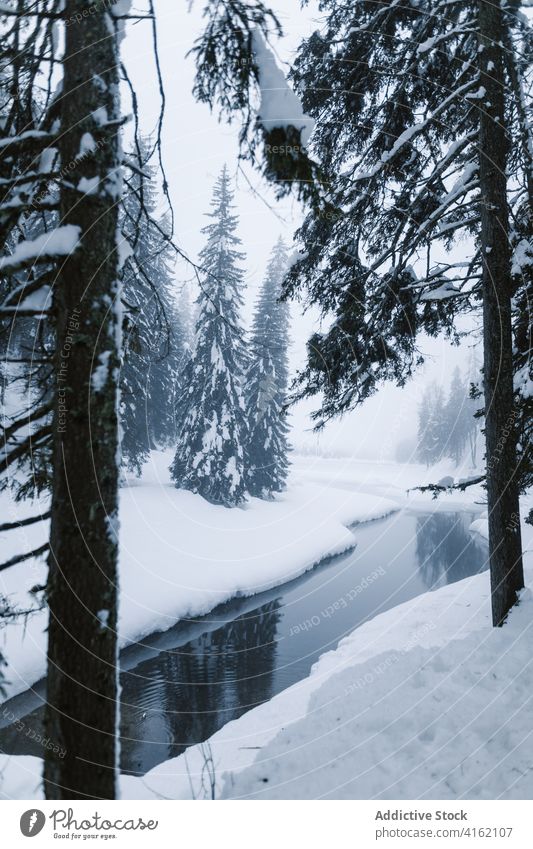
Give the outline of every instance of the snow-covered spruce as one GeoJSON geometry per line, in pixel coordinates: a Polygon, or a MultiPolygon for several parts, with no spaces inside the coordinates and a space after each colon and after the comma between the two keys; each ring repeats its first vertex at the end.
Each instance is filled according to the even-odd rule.
{"type": "Polygon", "coordinates": [[[245,385],[245,399],[249,430],[246,457],[247,472],[246,477],[248,491],[252,496],[265,497],[284,489],[288,470],[287,452],[288,448],[287,437],[288,427],[284,410],[288,378],[287,350],[289,313],[287,304],[280,301],[282,282],[288,264],[287,248],[280,238],[272,252],[266,275],[256,307],[251,340],[251,361],[245,385]]]}
{"type": "Polygon", "coordinates": [[[148,163],[149,143],[143,140],[140,158],[136,163],[138,170],[130,180],[129,190],[124,199],[121,226],[126,247],[124,267],[124,298],[126,312],[124,326],[124,355],[121,373],[121,395],[122,457],[128,470],[139,474],[151,448],[167,445],[175,439],[174,406],[177,375],[182,368],[185,351],[181,326],[171,294],[173,279],[171,262],[174,255],[163,235],[168,229],[165,220],[156,221],[155,168],[148,163]]]}
{"type": "Polygon", "coordinates": [[[373,393],[383,379],[402,387],[420,361],[416,340],[421,332],[458,334],[457,314],[477,309],[480,293],[483,303],[485,434],[486,457],[499,459],[487,464],[487,492],[494,624],[501,624],[523,584],[519,515],[519,489],[529,486],[532,477],[531,430],[531,405],[513,391],[513,371],[530,359],[531,342],[530,323],[522,317],[531,301],[533,278],[529,266],[520,266],[524,279],[516,279],[512,253],[531,227],[531,162],[530,129],[521,94],[523,77],[522,43],[531,44],[531,27],[527,19],[509,11],[509,4],[467,1],[445,5],[450,14],[443,14],[441,0],[426,0],[422,15],[418,3],[369,4],[363,1],[327,0],[321,31],[314,33],[300,46],[291,77],[306,112],[319,121],[313,135],[313,154],[321,169],[321,185],[327,185],[327,202],[313,204],[298,234],[307,257],[292,267],[286,283],[288,292],[307,290],[310,301],[335,318],[325,332],[315,333],[308,346],[308,362],[301,376],[302,396],[322,393],[321,420],[355,407],[373,393]],[[457,264],[452,244],[466,237],[467,253],[457,264]],[[518,470],[510,480],[508,469],[518,470]]]}
{"type": "Polygon", "coordinates": [[[444,411],[444,421],[447,434],[446,441],[446,447],[447,455],[454,459],[457,467],[464,454],[468,445],[474,463],[474,448],[477,425],[475,414],[481,404],[470,397],[469,388],[462,376],[460,369],[456,367],[451,381],[448,398],[444,411]]]}
{"type": "Polygon", "coordinates": [[[214,188],[210,217],[212,221],[202,230],[207,236],[207,243],[200,255],[203,271],[202,290],[198,299],[199,311],[197,320],[195,354],[186,369],[180,402],[183,412],[175,458],[170,472],[177,486],[198,493],[211,502],[233,507],[245,499],[244,448],[247,438],[247,429],[242,388],[245,358],[240,312],[242,301],[243,272],[239,264],[245,256],[237,250],[240,240],[235,234],[239,218],[233,214],[233,198],[228,171],[225,166],[214,188]]]}
{"type": "Polygon", "coordinates": [[[418,413],[419,420],[418,437],[418,446],[417,451],[419,460],[429,466],[437,462],[444,456],[446,435],[445,428],[445,404],[444,391],[440,385],[433,383],[424,390],[418,413]]]}

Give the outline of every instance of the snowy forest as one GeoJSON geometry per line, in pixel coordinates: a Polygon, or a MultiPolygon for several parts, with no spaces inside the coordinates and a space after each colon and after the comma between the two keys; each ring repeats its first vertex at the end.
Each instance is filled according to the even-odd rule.
{"type": "MultiPolygon", "coordinates": [[[[43,800],[525,800],[533,797],[531,625],[533,613],[533,318],[533,12],[529,0],[272,0],[138,0],[6,0],[0,4],[0,396],[0,800],[43,800]]],[[[20,820],[21,833],[31,837],[37,819],[20,820]]]]}

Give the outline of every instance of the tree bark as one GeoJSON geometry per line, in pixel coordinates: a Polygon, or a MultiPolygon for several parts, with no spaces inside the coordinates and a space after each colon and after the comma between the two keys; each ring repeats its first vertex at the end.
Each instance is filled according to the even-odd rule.
{"type": "Polygon", "coordinates": [[[55,286],[54,306],[57,322],[56,383],[54,417],[54,457],[48,597],[50,611],[46,719],[46,730],[51,744],[45,755],[45,790],[47,799],[115,798],[117,763],[117,549],[116,526],[118,486],[117,381],[119,365],[119,275],[116,240],[120,179],[117,38],[108,4],[93,4],[88,16],[86,0],[65,0],[65,48],[59,149],[64,177],[61,189],[61,224],[80,228],[80,247],[61,264],[55,286]]]}
{"type": "Polygon", "coordinates": [[[504,24],[501,0],[479,0],[478,7],[481,48],[479,53],[481,97],[479,101],[480,117],[479,154],[481,209],[481,244],[483,267],[484,362],[485,418],[490,566],[493,625],[502,625],[523,584],[523,574],[517,470],[516,431],[515,421],[519,412],[514,409],[511,300],[513,293],[509,236],[509,218],[506,169],[509,142],[505,124],[504,24]]]}

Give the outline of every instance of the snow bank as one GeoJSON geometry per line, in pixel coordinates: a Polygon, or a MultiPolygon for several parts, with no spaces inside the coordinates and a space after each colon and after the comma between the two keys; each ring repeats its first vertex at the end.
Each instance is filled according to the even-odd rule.
{"type": "Polygon", "coordinates": [[[531,731],[530,714],[533,685],[533,661],[530,654],[533,625],[533,594],[524,590],[521,603],[503,629],[487,628],[464,639],[452,639],[441,648],[426,648],[416,645],[390,650],[334,675],[310,700],[307,716],[285,729],[261,751],[255,763],[237,776],[228,776],[222,795],[227,798],[442,799],[530,799],[533,793],[533,751],[530,744],[531,731]]]}
{"type": "MultiPolygon", "coordinates": [[[[343,639],[336,650],[324,654],[312,669],[310,676],[220,729],[210,740],[154,768],[142,778],[121,776],[121,797],[131,799],[202,798],[202,774],[207,753],[213,756],[218,797],[303,797],[459,798],[532,797],[533,753],[526,741],[531,733],[528,707],[533,689],[531,646],[533,600],[528,590],[504,629],[491,629],[489,577],[484,573],[415,598],[372,619],[343,639]]],[[[39,798],[42,763],[38,758],[0,756],[0,793],[6,798],[39,798]]],[[[523,525],[527,584],[533,585],[533,528],[523,525]]],[[[329,511],[329,489],[321,502],[329,511]]]]}
{"type": "Polygon", "coordinates": [[[207,747],[213,755],[217,785],[217,796],[221,793],[225,778],[232,783],[235,775],[252,764],[259,748],[262,753],[281,730],[307,717],[314,694],[333,677],[344,670],[352,670],[374,658],[401,649],[406,651],[416,646],[435,650],[445,645],[452,635],[458,638],[489,629],[491,621],[488,576],[482,574],[417,597],[378,616],[355,630],[332,651],[325,653],[313,667],[310,676],[281,692],[277,696],[226,725],[211,737],[207,744],[191,747],[181,756],[158,765],[139,780],[144,786],[145,798],[159,797],[180,798],[202,797],[202,775],[207,747]]]}
{"type": "MultiPolygon", "coordinates": [[[[486,575],[480,575],[423,595],[392,609],[361,626],[341,642],[336,650],[324,654],[314,666],[310,676],[278,694],[274,698],[227,724],[202,745],[190,747],[183,755],[158,765],[142,778],[123,777],[122,798],[202,798],[202,771],[207,750],[213,754],[217,785],[217,795],[221,793],[226,773],[233,775],[253,764],[259,747],[263,752],[280,731],[307,716],[312,697],[337,674],[401,647],[406,650],[411,646],[437,649],[445,645],[451,633],[458,638],[490,628],[490,600],[486,575]]],[[[0,756],[0,790],[8,798],[21,798],[20,792],[26,793],[25,798],[40,798],[41,791],[39,783],[43,763],[37,758],[0,756]]]]}
{"type": "Polygon", "coordinates": [[[479,504],[486,501],[486,494],[481,485],[470,486],[465,491],[451,490],[440,493],[436,500],[430,491],[420,492],[417,487],[437,483],[444,478],[450,478],[456,483],[479,474],[479,470],[472,469],[467,461],[457,468],[451,460],[445,459],[428,468],[424,464],[412,463],[382,462],[352,458],[335,459],[295,455],[293,459],[293,480],[303,483],[311,483],[338,488],[348,488],[371,494],[379,494],[396,501],[399,506],[408,506],[410,510],[430,511],[479,510],[479,504]]]}
{"type": "MultiPolygon", "coordinates": [[[[207,751],[213,756],[216,776],[216,793],[231,796],[269,793],[270,774],[264,772],[265,762],[274,757],[271,770],[276,771],[279,747],[288,746],[283,731],[314,721],[315,714],[333,735],[341,720],[337,721],[339,704],[351,696],[346,722],[359,715],[357,707],[360,692],[364,690],[370,724],[374,704],[380,704],[379,697],[385,699],[383,711],[378,711],[385,725],[399,712],[403,696],[401,687],[388,702],[385,698],[391,682],[387,672],[393,668],[395,683],[409,681],[420,699],[431,686],[432,669],[442,666],[440,726],[445,722],[446,710],[452,710],[452,724],[467,709],[475,714],[476,706],[490,698],[490,687],[475,688],[484,662],[510,670],[506,680],[498,675],[498,686],[519,700],[527,689],[532,693],[533,675],[530,659],[522,656],[531,642],[530,622],[533,605],[529,601],[513,613],[513,628],[494,631],[491,624],[489,574],[484,573],[417,597],[382,614],[352,632],[335,650],[322,655],[307,678],[280,693],[272,699],[223,727],[204,744],[190,748],[181,756],[158,765],[141,779],[136,779],[135,792],[143,798],[202,798],[203,771],[207,751]],[[451,683],[444,675],[463,664],[463,681],[455,680],[455,692],[472,693],[473,704],[459,702],[456,707],[446,693],[451,683]],[[530,670],[523,687],[512,676],[521,663],[530,670]],[[457,641],[463,654],[447,662],[447,651],[457,641]],[[500,654],[491,655],[495,650],[492,634],[504,634],[500,654]],[[518,662],[507,666],[506,646],[514,659],[515,643],[520,654],[518,662]],[[486,645],[487,651],[476,659],[476,647],[486,645]],[[431,667],[424,685],[425,664],[431,667]],[[372,686],[375,681],[381,690],[380,695],[372,686]],[[260,749],[258,764],[251,767],[260,749]],[[470,667],[470,651],[475,659],[470,667]]],[[[523,529],[527,564],[526,583],[533,586],[533,530],[524,524],[523,529]]],[[[350,752],[358,736],[358,730],[348,724],[341,744],[350,752]]],[[[486,730],[484,716],[478,729],[473,722],[472,733],[478,735],[478,744],[486,730]]],[[[438,706],[428,696],[427,710],[433,717],[438,706]]],[[[503,729],[493,754],[496,771],[497,747],[508,732],[503,729]]],[[[529,734],[528,722],[522,711],[522,732],[529,734]]],[[[416,728],[416,717],[411,714],[405,727],[416,728]]],[[[436,743],[441,744],[445,730],[435,734],[436,743]]],[[[453,743],[447,753],[448,763],[454,758],[453,743]]],[[[329,738],[322,742],[324,752],[329,751],[329,738]]],[[[516,786],[509,794],[516,799],[520,791],[516,786]]],[[[418,728],[424,738],[425,726],[423,718],[418,728]]],[[[445,792],[441,785],[435,792],[434,799],[445,792]]],[[[413,789],[411,785],[401,796],[408,798],[413,789]]],[[[505,705],[496,703],[496,711],[506,710],[505,705]]],[[[273,795],[284,796],[284,791],[278,787],[273,795]]],[[[329,768],[333,775],[337,768],[330,763],[329,768]]],[[[454,753],[463,751],[460,743],[454,753]]],[[[392,773],[396,765],[389,763],[392,773]]],[[[391,796],[400,791],[397,786],[391,796]]]]}
{"type": "MultiPolygon", "coordinates": [[[[198,495],[176,489],[169,482],[168,467],[171,457],[167,452],[153,455],[141,481],[134,480],[120,492],[120,601],[119,634],[121,647],[153,632],[171,627],[181,618],[200,616],[209,612],[217,605],[237,596],[250,596],[296,578],[327,557],[345,552],[355,545],[356,540],[346,525],[381,517],[397,509],[396,503],[379,495],[372,496],[333,487],[293,483],[278,500],[270,502],[253,499],[242,509],[230,509],[210,504],[198,495]]],[[[47,615],[44,611],[4,629],[0,649],[9,664],[5,672],[9,698],[25,690],[45,675],[47,615]]],[[[46,580],[46,567],[42,561],[17,565],[0,573],[0,591],[22,606],[29,604],[28,589],[46,580]]],[[[29,526],[17,540],[12,532],[3,537],[7,544],[28,550],[44,541],[46,528],[29,526]]],[[[2,560],[16,552],[2,550],[2,560]]],[[[8,516],[20,507],[9,504],[8,516]]]]}

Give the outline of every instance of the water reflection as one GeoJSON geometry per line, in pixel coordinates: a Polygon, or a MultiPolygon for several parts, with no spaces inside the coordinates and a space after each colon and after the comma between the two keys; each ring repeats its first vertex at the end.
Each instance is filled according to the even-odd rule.
{"type": "MultiPolygon", "coordinates": [[[[468,531],[468,516],[466,521],[463,513],[438,513],[417,517],[416,536],[416,552],[420,574],[426,586],[430,589],[434,589],[480,572],[487,568],[487,547],[481,538],[471,535],[468,531]]],[[[471,521],[475,517],[469,517],[471,521]]]]}
{"type": "Polygon", "coordinates": [[[163,652],[121,675],[121,755],[123,772],[142,774],[158,763],[181,753],[187,746],[204,740],[225,724],[235,719],[243,713],[270,698],[272,691],[272,678],[276,661],[276,632],[280,617],[280,601],[274,600],[182,646],[163,652]]]}
{"type": "MultiPolygon", "coordinates": [[[[476,574],[487,567],[486,547],[480,538],[472,537],[467,530],[474,516],[463,513],[410,514],[404,511],[384,520],[355,528],[356,549],[287,584],[252,598],[234,600],[201,619],[182,621],[164,633],[153,635],[121,653],[121,771],[140,775],[162,762],[181,753],[187,746],[204,741],[224,725],[307,675],[317,659],[363,622],[430,589],[476,574]],[[367,579],[379,569],[379,580],[367,579]]],[[[42,747],[34,736],[43,730],[43,709],[44,689],[42,695],[29,697],[17,715],[23,719],[22,729],[4,712],[13,708],[12,704],[0,709],[0,749],[11,754],[32,754],[42,758],[42,747]]]]}

